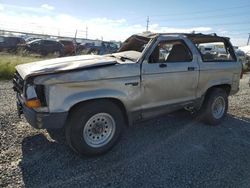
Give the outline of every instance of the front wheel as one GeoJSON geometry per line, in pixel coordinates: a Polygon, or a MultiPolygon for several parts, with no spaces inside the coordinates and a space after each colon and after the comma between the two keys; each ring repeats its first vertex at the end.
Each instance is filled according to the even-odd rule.
{"type": "Polygon", "coordinates": [[[228,108],[228,96],[225,90],[224,90],[220,88],[214,88],[208,93],[206,97],[203,105],[201,109],[201,117],[204,122],[211,125],[217,125],[225,118],[228,108]]]}
{"type": "Polygon", "coordinates": [[[70,112],[70,116],[68,122],[66,126],[66,138],[68,143],[71,147],[75,151],[83,155],[96,155],[105,153],[113,147],[120,136],[124,125],[124,120],[123,115],[119,107],[113,103],[105,100],[103,101],[89,102],[77,107],[70,112]]]}

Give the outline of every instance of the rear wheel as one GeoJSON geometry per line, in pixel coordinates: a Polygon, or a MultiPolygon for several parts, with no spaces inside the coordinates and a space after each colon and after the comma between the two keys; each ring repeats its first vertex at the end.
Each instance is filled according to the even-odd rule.
{"type": "Polygon", "coordinates": [[[204,122],[211,125],[217,125],[225,118],[228,108],[228,96],[225,90],[224,90],[220,88],[214,88],[208,93],[201,109],[201,117],[204,122]]]}
{"type": "Polygon", "coordinates": [[[89,53],[89,54],[94,55],[99,55],[99,53],[100,53],[98,49],[91,49],[89,53]]]}
{"type": "Polygon", "coordinates": [[[59,51],[54,51],[53,54],[54,57],[60,57],[61,56],[61,52],[59,51]]]}
{"type": "Polygon", "coordinates": [[[66,126],[66,138],[69,145],[77,152],[83,155],[95,155],[102,154],[110,150],[114,145],[120,136],[124,125],[124,120],[123,115],[121,111],[118,106],[111,102],[106,100],[96,101],[86,103],[82,105],[78,106],[70,112],[70,116],[68,122],[66,126]]]}

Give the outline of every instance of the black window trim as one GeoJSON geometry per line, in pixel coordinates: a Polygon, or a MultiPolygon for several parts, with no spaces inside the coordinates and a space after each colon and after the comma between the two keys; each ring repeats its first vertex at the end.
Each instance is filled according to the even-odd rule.
{"type": "MultiPolygon", "coordinates": [[[[166,62],[162,62],[148,63],[151,64],[157,64],[166,63],[164,64],[168,63],[172,63],[170,64],[175,63],[183,63],[187,62],[189,63],[193,62],[194,58],[193,54],[191,50],[188,46],[186,42],[182,39],[175,39],[165,40],[167,39],[163,40],[165,39],[162,40],[157,42],[156,46],[155,47],[161,42],[163,41],[168,42],[178,42],[178,41],[182,43],[187,49],[189,52],[191,56],[191,57],[190,61],[173,61],[169,62],[165,61],[166,62]]],[[[153,52],[153,50],[149,56],[150,57],[153,52]]]]}
{"type": "MultiPolygon", "coordinates": [[[[203,63],[213,63],[228,62],[233,62],[237,61],[237,59],[235,53],[232,51],[233,54],[231,54],[230,50],[232,50],[232,47],[228,41],[224,39],[225,40],[219,41],[221,42],[224,44],[225,49],[229,52],[229,53],[233,59],[231,60],[216,60],[208,61],[204,60],[203,55],[199,49],[198,46],[199,44],[214,43],[212,42],[196,43],[195,43],[191,40],[196,48],[198,52],[199,53],[203,63]],[[227,50],[227,46],[229,49],[227,50]]],[[[214,41],[214,42],[218,42],[218,41],[214,41]]]]}

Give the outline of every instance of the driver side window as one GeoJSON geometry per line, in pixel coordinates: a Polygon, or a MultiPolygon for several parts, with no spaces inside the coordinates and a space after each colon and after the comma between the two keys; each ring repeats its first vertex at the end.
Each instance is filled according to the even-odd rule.
{"type": "Polygon", "coordinates": [[[173,40],[171,41],[163,41],[159,42],[151,54],[149,58],[149,63],[167,63],[186,62],[191,62],[193,58],[192,57],[192,53],[184,42],[185,41],[179,40],[173,40]]]}

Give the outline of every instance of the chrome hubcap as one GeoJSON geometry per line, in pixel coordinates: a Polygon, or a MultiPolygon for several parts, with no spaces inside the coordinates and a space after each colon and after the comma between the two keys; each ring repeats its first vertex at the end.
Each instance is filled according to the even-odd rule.
{"type": "Polygon", "coordinates": [[[216,98],[213,103],[212,106],[212,115],[213,113],[214,118],[219,119],[224,115],[225,109],[225,102],[224,98],[220,96],[221,97],[216,98]]]}
{"type": "Polygon", "coordinates": [[[59,52],[55,51],[57,52],[54,52],[54,56],[59,56],[60,55],[59,52]]]}
{"type": "Polygon", "coordinates": [[[115,128],[116,128],[115,122],[112,116],[106,113],[99,113],[97,114],[96,114],[89,119],[86,124],[83,131],[83,137],[85,141],[89,146],[97,148],[97,147],[101,147],[107,144],[113,137],[115,132],[115,128]]]}

